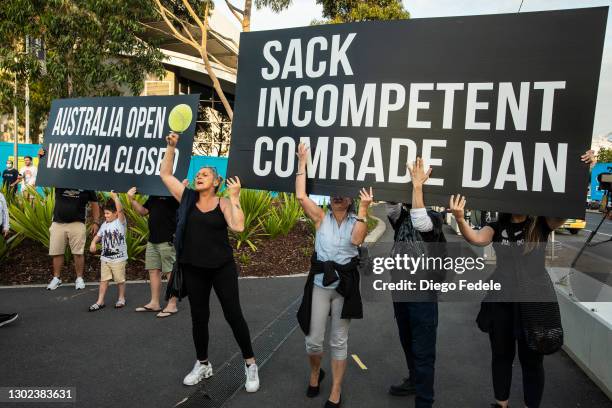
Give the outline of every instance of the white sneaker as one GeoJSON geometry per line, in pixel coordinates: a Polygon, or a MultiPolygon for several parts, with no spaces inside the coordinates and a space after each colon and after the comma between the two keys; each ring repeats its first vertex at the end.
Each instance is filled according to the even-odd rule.
{"type": "Polygon", "coordinates": [[[184,377],[183,384],[189,386],[198,384],[202,379],[211,377],[213,374],[212,364],[209,361],[208,364],[204,364],[200,363],[201,362],[197,360],[191,372],[184,377]]]}
{"type": "Polygon", "coordinates": [[[85,289],[85,283],[82,277],[77,277],[76,281],[75,282],[75,289],[78,290],[85,289]]]}
{"type": "Polygon", "coordinates": [[[246,392],[250,392],[250,393],[258,391],[260,384],[258,373],[258,368],[257,364],[251,364],[248,368],[245,363],[245,373],[246,377],[245,388],[246,392]]]}
{"type": "Polygon", "coordinates": [[[48,290],[54,290],[58,288],[62,283],[61,279],[57,278],[58,277],[53,277],[53,278],[46,288],[48,290]]]}

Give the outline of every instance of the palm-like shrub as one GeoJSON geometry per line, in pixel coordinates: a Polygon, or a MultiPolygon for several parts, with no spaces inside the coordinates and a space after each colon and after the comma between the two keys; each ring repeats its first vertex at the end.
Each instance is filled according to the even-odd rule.
{"type": "Polygon", "coordinates": [[[126,243],[128,258],[130,260],[143,262],[142,259],[142,255],[146,248],[146,246],[148,235],[140,235],[134,228],[128,227],[126,234],[126,243]]]}
{"type": "MultiPolygon", "coordinates": [[[[119,198],[122,204],[128,224],[128,230],[126,236],[126,241],[129,259],[142,261],[142,255],[146,248],[147,241],[149,236],[148,218],[140,215],[131,205],[130,201],[126,194],[120,194],[119,198]]],[[[140,195],[136,195],[134,199],[143,205],[147,198],[148,197],[140,195]]]]}
{"type": "MultiPolygon", "coordinates": [[[[146,240],[149,235],[148,218],[139,214],[132,206],[129,199],[126,194],[120,194],[119,198],[122,204],[124,211],[124,213],[127,219],[129,228],[135,233],[140,236],[145,238],[144,245],[146,245],[146,240]]],[[[147,200],[147,196],[140,195],[136,195],[134,199],[142,205],[147,200]]]]}
{"type": "Polygon", "coordinates": [[[0,191],[4,196],[8,206],[10,207],[10,205],[14,202],[16,194],[10,192],[8,186],[6,186],[0,179],[0,191]]]}
{"type": "Polygon", "coordinates": [[[287,235],[294,227],[297,222],[303,215],[303,211],[301,206],[294,194],[281,193],[279,197],[279,204],[271,209],[262,222],[263,229],[270,238],[275,238],[281,235],[287,235]]]}
{"type": "Polygon", "coordinates": [[[10,205],[11,229],[25,237],[40,243],[46,247],[49,247],[49,231],[52,221],[55,202],[54,190],[50,188],[43,189],[43,194],[41,194],[35,189],[29,186],[28,191],[30,198],[25,198],[24,195],[16,195],[10,205]]]}
{"type": "Polygon", "coordinates": [[[21,242],[23,240],[23,236],[19,234],[13,235],[6,240],[2,234],[0,234],[0,263],[4,262],[21,242]]]}
{"type": "Polygon", "coordinates": [[[270,209],[272,199],[269,192],[249,189],[242,189],[240,196],[240,203],[245,216],[244,229],[242,232],[234,232],[233,234],[236,239],[238,249],[243,244],[247,244],[253,251],[257,250],[254,242],[257,237],[263,235],[262,226],[262,221],[270,209]]]}

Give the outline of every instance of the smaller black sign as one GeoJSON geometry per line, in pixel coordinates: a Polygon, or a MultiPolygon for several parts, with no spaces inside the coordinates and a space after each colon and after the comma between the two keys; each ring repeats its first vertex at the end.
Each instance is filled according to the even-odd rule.
{"type": "Polygon", "coordinates": [[[169,195],[159,176],[160,167],[166,148],[165,137],[173,130],[181,135],[174,160],[174,174],[180,179],[186,177],[190,161],[199,101],[199,94],[173,96],[117,97],[61,99],[53,101],[45,136],[46,156],[40,160],[37,182],[42,186],[73,188],[123,192],[135,185],[141,193],[156,195],[169,195]]]}

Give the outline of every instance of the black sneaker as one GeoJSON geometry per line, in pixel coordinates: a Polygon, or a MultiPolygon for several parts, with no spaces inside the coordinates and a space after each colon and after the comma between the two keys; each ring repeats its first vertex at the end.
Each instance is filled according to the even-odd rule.
{"type": "Polygon", "coordinates": [[[415,385],[407,378],[404,378],[403,382],[398,385],[392,385],[389,389],[389,394],[395,396],[407,396],[412,395],[416,393],[415,385]]]}
{"type": "Polygon", "coordinates": [[[11,323],[17,319],[18,318],[18,314],[17,313],[14,313],[10,314],[0,314],[0,327],[11,323]]]}

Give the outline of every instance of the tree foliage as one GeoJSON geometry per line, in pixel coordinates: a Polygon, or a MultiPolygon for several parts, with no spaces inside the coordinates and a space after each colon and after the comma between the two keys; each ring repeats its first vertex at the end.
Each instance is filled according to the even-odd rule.
{"type": "Polygon", "coordinates": [[[23,112],[23,85],[27,78],[31,91],[30,109],[34,137],[46,117],[52,99],[65,97],[98,96],[118,95],[128,90],[135,94],[141,93],[146,73],[163,74],[162,54],[154,44],[140,40],[145,28],[139,23],[156,17],[150,0],[3,0],[0,4],[0,94],[0,113],[12,112],[12,105],[16,102],[23,112]],[[45,52],[45,60],[41,60],[31,53],[25,54],[25,37],[42,40],[45,52]],[[16,96],[13,89],[15,73],[20,85],[16,96]]]}
{"type": "Polygon", "coordinates": [[[604,147],[600,148],[597,155],[597,159],[598,163],[612,163],[612,148],[607,148],[604,147]]]}
{"type": "Polygon", "coordinates": [[[406,19],[410,18],[410,14],[404,7],[400,0],[316,0],[316,3],[322,5],[323,9],[323,21],[316,21],[316,23],[340,23],[379,20],[385,20],[406,19]]]}
{"type": "Polygon", "coordinates": [[[276,13],[286,9],[292,4],[292,0],[255,0],[255,4],[258,9],[265,8],[269,8],[276,13]]]}

